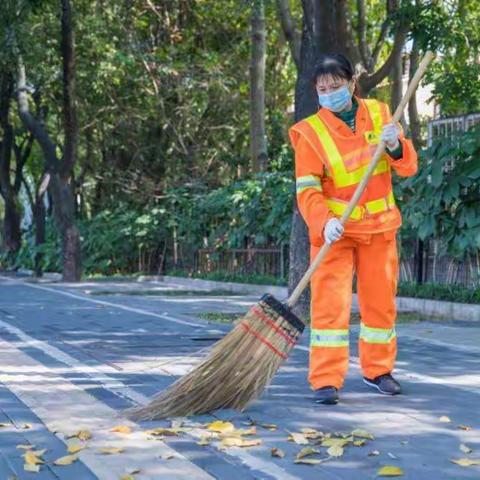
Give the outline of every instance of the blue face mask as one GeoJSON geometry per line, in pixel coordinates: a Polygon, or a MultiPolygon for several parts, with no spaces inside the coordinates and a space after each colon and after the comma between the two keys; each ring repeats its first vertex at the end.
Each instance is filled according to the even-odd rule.
{"type": "Polygon", "coordinates": [[[331,93],[327,94],[318,94],[318,100],[320,105],[325,108],[334,112],[339,112],[346,108],[350,100],[351,102],[352,95],[349,90],[347,85],[346,85],[331,93]]]}

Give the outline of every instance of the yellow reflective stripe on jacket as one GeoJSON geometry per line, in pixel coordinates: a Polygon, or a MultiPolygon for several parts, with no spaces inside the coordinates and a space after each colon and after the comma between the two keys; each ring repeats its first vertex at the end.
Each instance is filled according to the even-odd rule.
{"type": "MultiPolygon", "coordinates": [[[[354,185],[359,183],[363,177],[369,165],[365,165],[351,172],[347,171],[341,155],[331,135],[321,119],[315,114],[305,119],[311,126],[318,136],[320,140],[328,158],[328,162],[333,170],[332,175],[335,186],[339,188],[354,185]]],[[[389,165],[386,159],[380,159],[372,175],[377,175],[389,171],[389,165]]]]}
{"type": "MultiPolygon", "coordinates": [[[[342,216],[345,211],[346,211],[348,203],[340,200],[330,199],[326,199],[326,202],[329,208],[335,215],[342,216]]],[[[356,206],[353,210],[349,218],[356,220],[361,220],[364,216],[364,210],[360,206],[356,206]]]]}
{"type": "Polygon", "coordinates": [[[382,130],[383,126],[383,120],[382,116],[380,103],[376,100],[370,99],[363,99],[366,105],[372,121],[374,130],[375,133],[380,134],[382,130]]]}
{"type": "Polygon", "coordinates": [[[315,329],[311,329],[310,345],[320,347],[348,347],[349,343],[349,333],[348,329],[315,329]]]}
{"type": "MultiPolygon", "coordinates": [[[[359,220],[363,219],[367,212],[370,214],[380,213],[392,209],[395,205],[395,199],[392,191],[391,190],[387,197],[383,197],[379,199],[366,202],[364,205],[357,205],[352,212],[349,218],[355,220],[359,220]]],[[[346,210],[348,205],[347,201],[332,198],[328,198],[326,202],[329,208],[335,215],[342,216],[346,210]]]]}
{"type": "Polygon", "coordinates": [[[297,195],[307,189],[312,189],[322,191],[322,187],[320,177],[313,175],[307,175],[309,176],[296,177],[296,189],[297,195]]]}
{"type": "Polygon", "coordinates": [[[368,212],[368,213],[373,214],[379,213],[391,209],[395,205],[395,201],[393,191],[391,191],[386,198],[383,198],[366,202],[364,206],[368,212]]]}
{"type": "Polygon", "coordinates": [[[396,338],[396,333],[395,328],[387,329],[368,327],[362,323],[360,331],[360,339],[368,343],[381,344],[387,344],[396,338]]]}

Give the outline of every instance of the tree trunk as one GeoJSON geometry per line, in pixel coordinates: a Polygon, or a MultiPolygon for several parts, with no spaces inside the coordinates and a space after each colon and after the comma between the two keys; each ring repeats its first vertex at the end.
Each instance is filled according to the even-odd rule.
{"type": "Polygon", "coordinates": [[[265,76],[266,54],[266,32],[265,23],[264,0],[254,0],[252,7],[251,25],[252,29],[251,38],[250,90],[250,134],[251,148],[252,168],[254,172],[259,172],[265,170],[267,163],[267,144],[265,130],[265,76]]]}
{"type": "Polygon", "coordinates": [[[283,33],[288,43],[293,60],[298,70],[300,63],[300,50],[301,40],[299,32],[295,27],[291,13],[289,0],[277,0],[277,10],[283,33]]]}
{"type": "Polygon", "coordinates": [[[52,199],[54,219],[61,235],[62,243],[63,281],[79,281],[81,277],[81,259],[80,236],[78,229],[75,225],[75,201],[72,177],[77,155],[77,149],[78,129],[76,117],[75,94],[75,57],[71,6],[69,0],[61,0],[61,52],[63,64],[63,107],[65,138],[64,155],[61,162],[57,156],[55,143],[51,139],[42,122],[31,114],[29,109],[25,69],[21,56],[19,60],[17,87],[17,99],[20,118],[27,129],[32,133],[42,149],[45,161],[45,170],[50,175],[49,190],[52,199]]]}
{"type": "MultiPolygon", "coordinates": [[[[33,217],[35,229],[35,245],[37,248],[41,245],[45,243],[46,235],[46,228],[45,221],[46,213],[43,196],[37,195],[33,207],[33,217]]],[[[37,277],[41,277],[43,273],[42,265],[43,259],[43,253],[38,251],[35,255],[34,265],[35,275],[37,277]]]]}
{"type": "MultiPolygon", "coordinates": [[[[392,67],[391,78],[391,104],[390,106],[392,114],[396,109],[400,103],[403,95],[403,78],[402,57],[402,53],[403,52],[399,51],[395,59],[392,67]]],[[[405,131],[406,128],[407,127],[403,113],[400,122],[405,131]]]]}
{"type": "Polygon", "coordinates": [[[62,231],[63,249],[63,280],[68,281],[79,281],[81,277],[81,256],[80,233],[75,224],[75,200],[73,186],[73,169],[77,159],[78,129],[76,110],[75,85],[76,73],[74,38],[72,12],[70,0],[61,0],[62,15],[61,20],[61,48],[63,64],[63,105],[65,140],[64,155],[60,169],[60,197],[61,205],[65,206],[65,223],[62,231]]]}
{"type": "MultiPolygon", "coordinates": [[[[335,16],[334,1],[317,2],[313,0],[303,0],[303,18],[302,37],[300,55],[300,67],[297,78],[295,94],[295,122],[299,121],[314,113],[318,110],[318,102],[315,90],[311,80],[315,67],[316,59],[320,54],[330,52],[335,50],[340,51],[345,50],[338,44],[338,40],[335,30],[335,23],[331,21],[335,16]]],[[[288,290],[290,294],[296,286],[308,267],[310,246],[307,228],[295,201],[290,239],[288,290]]],[[[305,317],[309,315],[310,293],[308,289],[301,297],[293,310],[299,315],[305,317]]]]}
{"type": "Polygon", "coordinates": [[[3,233],[3,247],[9,256],[13,258],[21,247],[20,215],[17,204],[16,196],[16,192],[12,183],[11,164],[14,133],[13,128],[9,121],[10,104],[13,91],[13,80],[9,72],[2,74],[0,89],[0,126],[3,131],[3,138],[0,143],[0,193],[4,200],[4,213],[2,233],[3,233]]]}

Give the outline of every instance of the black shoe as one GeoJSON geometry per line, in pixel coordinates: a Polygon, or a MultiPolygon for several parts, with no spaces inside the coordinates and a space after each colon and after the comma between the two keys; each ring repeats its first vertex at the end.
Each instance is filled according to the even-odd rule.
{"type": "Polygon", "coordinates": [[[373,379],[363,378],[364,383],[368,385],[377,389],[381,393],[385,395],[396,395],[401,393],[401,387],[399,383],[389,373],[378,376],[373,379]]]}
{"type": "Polygon", "coordinates": [[[315,403],[332,405],[337,404],[339,400],[338,389],[332,386],[327,386],[321,388],[314,391],[314,399],[315,403]]]}

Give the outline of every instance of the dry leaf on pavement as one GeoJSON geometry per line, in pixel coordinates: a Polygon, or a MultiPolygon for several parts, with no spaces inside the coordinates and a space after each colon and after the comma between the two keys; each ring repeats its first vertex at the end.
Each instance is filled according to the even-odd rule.
{"type": "Polygon", "coordinates": [[[73,463],[78,460],[78,456],[76,455],[68,455],[59,458],[53,462],[55,466],[56,465],[63,466],[69,465],[73,463]]]}
{"type": "Polygon", "coordinates": [[[260,445],[263,442],[259,439],[257,439],[247,440],[240,437],[226,437],[221,440],[221,445],[225,447],[251,447],[260,445]]]}
{"type": "Polygon", "coordinates": [[[476,465],[480,465],[480,459],[479,459],[459,458],[461,459],[452,459],[450,460],[451,462],[463,467],[467,467],[476,465]]]}
{"type": "Polygon", "coordinates": [[[271,456],[274,457],[283,458],[285,457],[285,453],[282,450],[278,448],[272,448],[271,451],[271,456]]]}
{"type": "Polygon", "coordinates": [[[20,444],[16,446],[17,449],[28,450],[35,448],[35,445],[24,444],[20,444]]]}
{"type": "Polygon", "coordinates": [[[296,459],[298,460],[310,455],[316,454],[320,453],[320,451],[311,447],[305,447],[296,455],[296,459]]]}
{"type": "Polygon", "coordinates": [[[343,455],[344,451],[343,447],[342,447],[338,445],[333,445],[327,449],[327,453],[332,457],[339,457],[343,455]]]}
{"type": "Polygon", "coordinates": [[[85,448],[85,445],[77,444],[69,444],[67,448],[68,453],[73,454],[75,454],[79,452],[85,448]]]}
{"type": "Polygon", "coordinates": [[[288,440],[291,441],[295,442],[296,444],[303,445],[308,445],[309,443],[308,439],[303,434],[299,433],[292,433],[288,436],[288,440]]]}
{"type": "Polygon", "coordinates": [[[387,465],[380,468],[377,473],[378,476],[390,477],[399,476],[403,476],[404,474],[403,470],[400,467],[387,465]]]}
{"type": "Polygon", "coordinates": [[[459,447],[462,452],[468,454],[472,452],[473,450],[471,448],[464,444],[460,444],[460,446],[459,447]]]}
{"type": "Polygon", "coordinates": [[[66,437],[68,439],[77,437],[75,438],[77,438],[84,441],[88,440],[92,438],[92,435],[90,431],[88,430],[82,429],[84,430],[80,430],[76,433],[72,435],[70,435],[66,437]]]}
{"type": "Polygon", "coordinates": [[[117,454],[122,453],[124,450],[124,448],[118,447],[104,447],[99,450],[99,453],[106,455],[117,454]]]}
{"type": "Polygon", "coordinates": [[[26,464],[34,465],[39,464],[43,464],[44,462],[41,458],[31,451],[26,451],[24,455],[23,455],[26,464]]]}
{"type": "Polygon", "coordinates": [[[145,433],[150,435],[157,436],[178,436],[181,431],[181,430],[177,429],[169,428],[158,427],[160,428],[157,428],[145,431],[145,433]]]}
{"type": "Polygon", "coordinates": [[[124,434],[129,434],[132,432],[132,428],[130,426],[124,425],[118,425],[109,430],[112,432],[124,434]]]}
{"type": "Polygon", "coordinates": [[[361,429],[356,429],[351,432],[351,434],[355,437],[357,437],[372,440],[374,439],[374,436],[370,433],[365,430],[361,429]]]}
{"type": "Polygon", "coordinates": [[[24,470],[28,472],[37,473],[40,471],[40,466],[38,465],[25,463],[24,466],[24,470]]]}
{"type": "Polygon", "coordinates": [[[297,459],[293,462],[297,464],[302,464],[315,465],[319,464],[323,462],[323,460],[318,459],[304,458],[300,458],[302,459],[297,459]]]}
{"type": "Polygon", "coordinates": [[[263,424],[258,424],[263,428],[273,431],[277,430],[277,425],[273,424],[265,423],[261,423],[263,424]]]}
{"type": "Polygon", "coordinates": [[[332,447],[334,446],[343,447],[352,441],[348,438],[326,438],[321,442],[321,446],[326,447],[332,447]]]}
{"type": "Polygon", "coordinates": [[[234,431],[235,430],[235,426],[230,422],[226,422],[218,420],[211,423],[207,425],[207,429],[213,431],[221,433],[234,431]]]}

